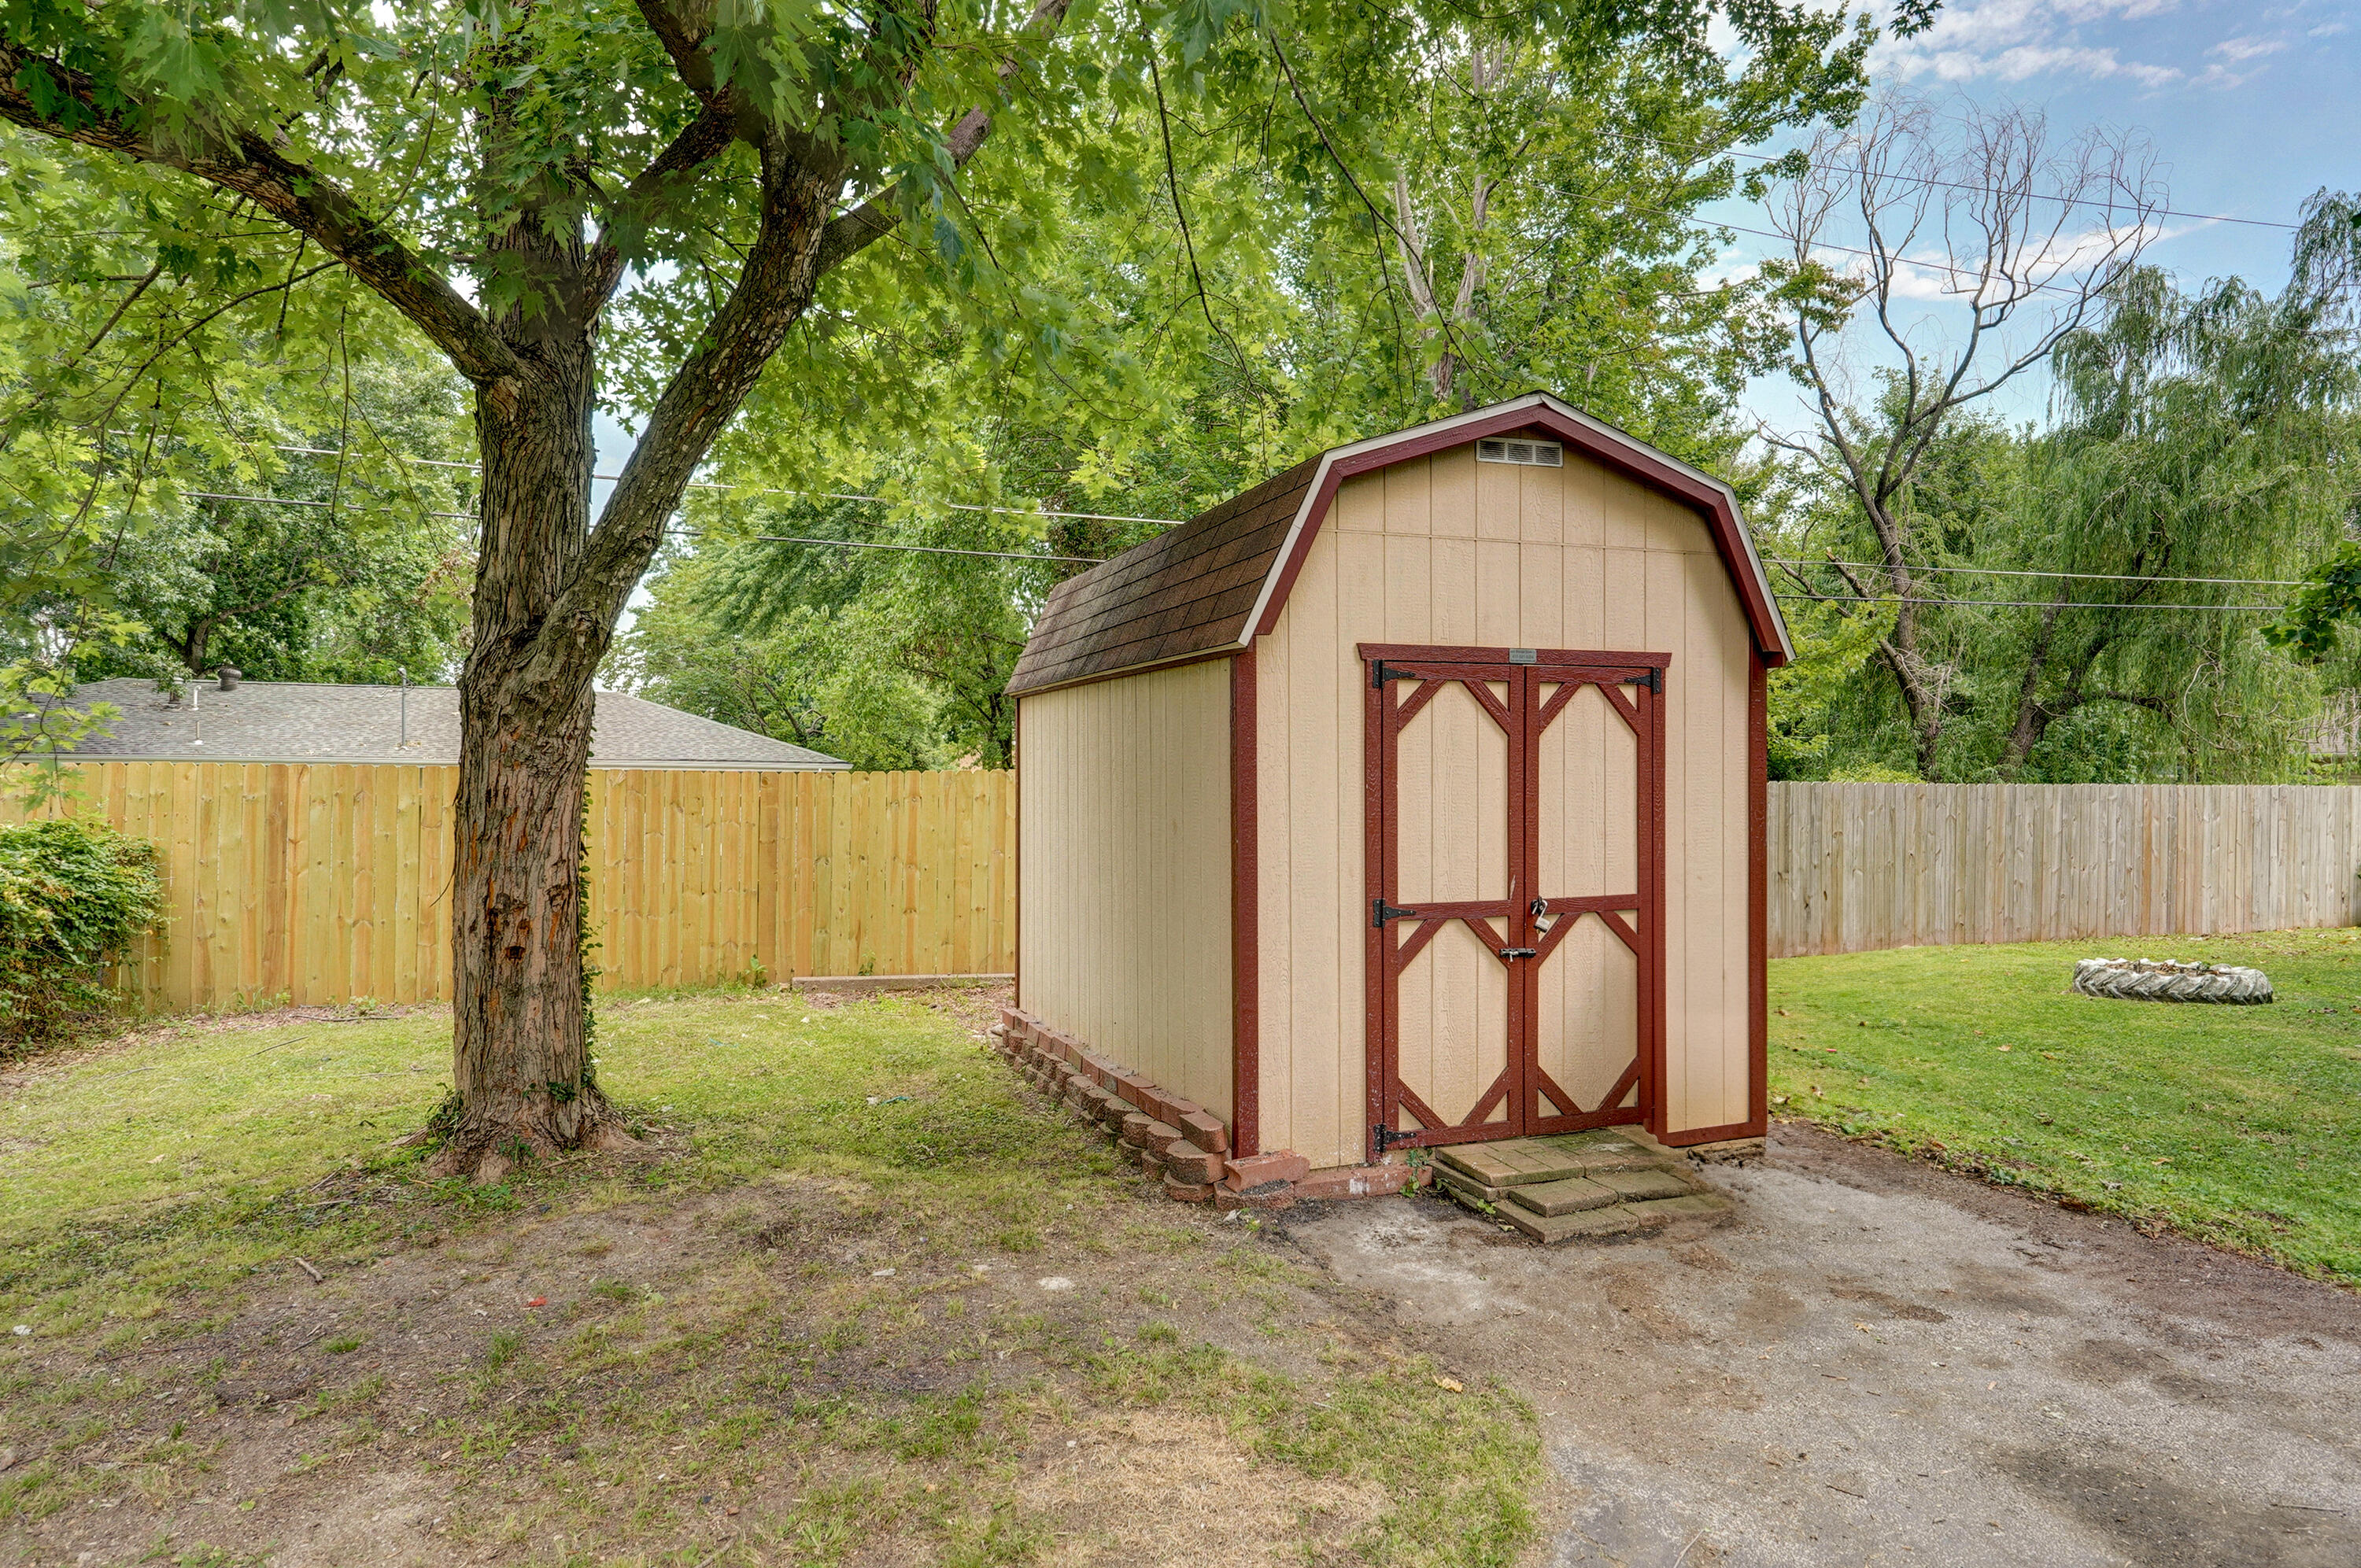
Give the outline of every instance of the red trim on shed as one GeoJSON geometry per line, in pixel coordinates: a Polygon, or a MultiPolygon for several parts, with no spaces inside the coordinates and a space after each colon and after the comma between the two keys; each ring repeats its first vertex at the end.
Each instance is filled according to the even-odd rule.
{"type": "Polygon", "coordinates": [[[1015,860],[1012,906],[1012,1005],[1022,1009],[1024,871],[1022,831],[1023,756],[1021,737],[1023,707],[1021,696],[1015,703],[1012,718],[1011,768],[1016,814],[1012,838],[1012,852],[1015,860]]]}
{"type": "Polygon", "coordinates": [[[1767,664],[1759,657],[1750,661],[1748,724],[1749,860],[1748,959],[1749,970],[1749,1124],[1753,1130],[1743,1136],[1762,1135],[1767,1129],[1767,664]]]}
{"type": "Polygon", "coordinates": [[[1749,1121],[1709,1127],[1687,1129],[1663,1135],[1657,1140],[1671,1147],[1686,1147],[1701,1144],[1764,1136],[1764,1127],[1760,1122],[1749,1121]]]}
{"type": "Polygon", "coordinates": [[[1233,950],[1232,1145],[1241,1157],[1258,1154],[1258,806],[1257,731],[1257,671],[1254,650],[1250,647],[1234,656],[1230,686],[1230,775],[1233,950]]]}
{"type": "Polygon", "coordinates": [[[1726,569],[1740,593],[1759,652],[1773,666],[1787,662],[1784,628],[1730,495],[1725,489],[1629,437],[1597,426],[1544,396],[1513,400],[1474,416],[1439,422],[1327,457],[1277,564],[1258,615],[1243,636],[1263,636],[1272,631],[1344,479],[1505,433],[1533,429],[1544,430],[1570,447],[1690,505],[1705,516],[1726,569]]]}

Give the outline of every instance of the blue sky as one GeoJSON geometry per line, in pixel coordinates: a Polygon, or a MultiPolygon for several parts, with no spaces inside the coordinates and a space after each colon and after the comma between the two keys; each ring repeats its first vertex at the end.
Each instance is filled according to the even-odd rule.
{"type": "MultiPolygon", "coordinates": [[[[2287,280],[2290,235],[2285,227],[2319,188],[2361,189],[2361,119],[2353,91],[2361,57],[2361,5],[2319,0],[2261,5],[2218,0],[1949,0],[1926,34],[1881,43],[1872,60],[1876,84],[1949,105],[2013,104],[2041,110],[2059,139],[2093,126],[2144,135],[2156,155],[2155,169],[2174,213],[2202,215],[2167,217],[2145,257],[2191,284],[2233,273],[2271,291],[2287,280]]],[[[1786,381],[1763,380],[1749,390],[1749,410],[1783,429],[1798,429],[1803,410],[1786,381]]],[[[2045,403],[2045,386],[2037,371],[1993,401],[2012,418],[2037,418],[2045,403]]],[[[1722,260],[1732,270],[1777,251],[1777,242],[1741,234],[1722,260]]],[[[1768,227],[1762,208],[1734,200],[1713,208],[1713,215],[1745,227],[1768,227]]],[[[1936,325],[1954,311],[1930,304],[1923,320],[1936,325]]]]}
{"type": "MultiPolygon", "coordinates": [[[[2315,0],[2285,5],[2157,0],[1952,0],[1927,34],[1880,47],[1874,74],[1915,90],[2041,105],[2058,129],[2097,124],[2145,129],[2156,147],[2175,210],[2287,222],[2319,187],[2361,187],[2355,89],[2361,48],[2361,6],[2315,0]]],[[[2172,219],[2153,259],[2192,279],[2235,272],[2272,289],[2285,280],[2288,251],[2285,231],[2172,219]]]]}

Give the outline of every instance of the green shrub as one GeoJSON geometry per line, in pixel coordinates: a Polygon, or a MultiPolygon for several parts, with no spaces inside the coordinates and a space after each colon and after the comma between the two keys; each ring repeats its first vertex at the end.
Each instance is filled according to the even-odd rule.
{"type": "Polygon", "coordinates": [[[60,820],[0,827],[0,1058],[25,1043],[61,1033],[78,1017],[102,1010],[111,1002],[107,971],[137,936],[154,927],[163,916],[164,890],[155,845],[96,824],[60,820]]]}

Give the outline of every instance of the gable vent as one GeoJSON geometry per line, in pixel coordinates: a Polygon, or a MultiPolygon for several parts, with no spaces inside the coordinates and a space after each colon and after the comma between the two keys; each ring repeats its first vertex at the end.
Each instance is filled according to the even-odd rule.
{"type": "Polygon", "coordinates": [[[1563,466],[1562,447],[1559,443],[1515,439],[1480,439],[1477,444],[1478,461],[1543,466],[1563,466]]]}

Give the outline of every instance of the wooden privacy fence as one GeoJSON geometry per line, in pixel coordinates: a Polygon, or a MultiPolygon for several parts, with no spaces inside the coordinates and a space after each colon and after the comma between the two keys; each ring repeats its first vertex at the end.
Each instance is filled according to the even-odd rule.
{"type": "MultiPolygon", "coordinates": [[[[1007,772],[844,773],[594,769],[588,824],[593,903],[604,989],[707,984],[761,970],[775,981],[794,975],[1007,973],[1014,966],[1015,783],[1007,772]]],[[[75,766],[80,795],[38,814],[95,816],[161,846],[172,918],[165,938],[134,955],[132,978],[148,1006],[169,1010],[252,1005],[283,996],[297,1004],[445,1000],[451,996],[450,889],[454,766],[106,762],[75,766]]]]}
{"type": "MultiPolygon", "coordinates": [[[[2361,787],[1773,784],[1768,798],[1769,948],[1774,957],[1918,945],[2193,934],[2361,924],[2361,787]]],[[[606,989],[706,984],[743,976],[1006,973],[1015,967],[1015,779],[1005,772],[854,773],[598,769],[591,775],[592,908],[606,989]]],[[[131,979],[153,1008],[448,999],[452,767],[99,762],[76,766],[81,795],[41,814],[92,814],[162,846],[172,920],[166,937],[135,953],[131,979]]]]}
{"type": "Polygon", "coordinates": [[[1773,957],[1926,945],[2213,933],[2361,923],[2361,788],[2321,786],[2037,785],[1806,783],[1768,787],[1769,950],[1773,957]]]}

